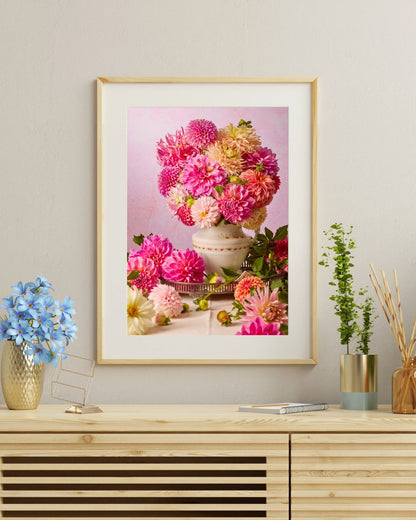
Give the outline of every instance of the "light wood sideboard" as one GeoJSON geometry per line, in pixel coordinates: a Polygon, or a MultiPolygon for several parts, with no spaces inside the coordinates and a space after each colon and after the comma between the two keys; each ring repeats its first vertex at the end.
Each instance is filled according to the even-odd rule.
{"type": "Polygon", "coordinates": [[[104,413],[88,415],[64,414],[65,406],[45,405],[34,411],[10,411],[0,408],[0,517],[19,519],[117,519],[136,518],[194,520],[215,520],[268,518],[276,520],[301,519],[364,519],[368,520],[416,518],[416,417],[392,414],[387,406],[376,411],[360,412],[340,410],[333,406],[327,411],[280,416],[237,412],[237,405],[101,405],[104,413]]]}

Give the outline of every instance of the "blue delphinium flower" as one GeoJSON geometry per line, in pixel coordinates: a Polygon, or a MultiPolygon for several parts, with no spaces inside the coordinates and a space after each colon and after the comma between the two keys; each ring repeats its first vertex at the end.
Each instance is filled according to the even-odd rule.
{"type": "Polygon", "coordinates": [[[11,325],[7,331],[7,335],[8,334],[13,337],[14,341],[15,341],[16,345],[21,345],[25,341],[29,341],[31,338],[31,328],[26,320],[15,320],[17,321],[12,321],[11,325]]]}
{"type": "Polygon", "coordinates": [[[61,304],[61,302],[57,300],[55,301],[56,311],[56,315],[59,319],[62,316],[69,319],[72,315],[76,314],[76,312],[74,308],[74,303],[70,298],[66,296],[63,301],[61,304]]]}
{"type": "Polygon", "coordinates": [[[60,358],[64,359],[67,357],[63,353],[65,349],[64,345],[59,346],[55,344],[56,345],[51,345],[50,351],[49,353],[51,358],[51,362],[54,367],[56,367],[60,358]]]}
{"type": "Polygon", "coordinates": [[[72,340],[77,338],[76,333],[78,329],[79,328],[75,325],[75,321],[72,318],[68,319],[63,316],[62,315],[60,322],[62,331],[67,340],[67,344],[69,340],[73,341],[72,340]]]}
{"type": "Polygon", "coordinates": [[[55,304],[54,300],[52,296],[48,296],[43,298],[43,307],[45,311],[54,314],[55,310],[55,304]]]}
{"type": "Polygon", "coordinates": [[[15,306],[15,300],[13,296],[8,297],[10,298],[3,298],[2,300],[4,303],[0,305],[0,308],[4,308],[7,312],[10,312],[14,310],[15,306]]]}
{"type": "Polygon", "coordinates": [[[8,334],[7,330],[11,327],[11,323],[9,319],[2,321],[1,319],[0,322],[0,341],[4,340],[5,339],[10,339],[10,334],[8,334]]]}
{"type": "Polygon", "coordinates": [[[35,291],[41,293],[39,294],[48,295],[49,293],[49,288],[50,290],[52,288],[52,284],[48,282],[47,278],[40,276],[38,276],[36,280],[34,285],[35,289],[35,291]]]}
{"type": "Polygon", "coordinates": [[[43,297],[39,295],[35,295],[33,292],[29,291],[25,296],[18,296],[16,303],[16,308],[18,312],[27,312],[28,316],[26,317],[30,320],[29,316],[36,320],[38,315],[38,311],[43,308],[43,297]]]}
{"type": "Polygon", "coordinates": [[[15,286],[10,287],[15,291],[11,294],[19,295],[20,296],[26,294],[26,292],[30,289],[34,287],[34,283],[33,282],[29,282],[24,285],[23,284],[21,281],[15,286]]]}
{"type": "Polygon", "coordinates": [[[52,320],[53,314],[46,312],[43,308],[38,314],[36,319],[37,327],[41,327],[42,333],[46,332],[54,327],[54,324],[52,320]]]}
{"type": "Polygon", "coordinates": [[[74,303],[68,296],[61,302],[53,299],[49,292],[52,288],[52,284],[48,282],[46,278],[38,276],[35,283],[31,282],[26,283],[20,282],[12,288],[14,293],[8,298],[3,298],[1,307],[8,313],[8,317],[0,317],[0,340],[11,340],[17,345],[24,345],[26,354],[33,355],[35,364],[40,362],[57,364],[58,359],[66,357],[63,353],[66,345],[75,338],[77,329],[73,316],[75,314],[74,303]]]}

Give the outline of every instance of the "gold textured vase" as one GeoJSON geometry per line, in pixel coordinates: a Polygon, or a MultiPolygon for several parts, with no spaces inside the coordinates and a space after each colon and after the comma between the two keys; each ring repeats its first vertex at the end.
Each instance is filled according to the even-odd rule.
{"type": "Polygon", "coordinates": [[[34,364],[34,355],[28,355],[24,354],[25,344],[18,346],[12,341],[3,341],[3,348],[1,368],[1,382],[3,394],[8,408],[14,410],[32,410],[38,407],[42,394],[44,378],[44,365],[41,361],[39,364],[34,364]]]}

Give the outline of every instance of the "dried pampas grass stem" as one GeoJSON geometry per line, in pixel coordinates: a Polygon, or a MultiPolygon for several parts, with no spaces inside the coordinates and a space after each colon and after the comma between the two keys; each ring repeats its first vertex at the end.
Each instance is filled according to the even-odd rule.
{"type": "Polygon", "coordinates": [[[407,344],[404,326],[402,307],[396,270],[393,270],[396,302],[395,302],[385,274],[382,269],[381,272],[382,285],[371,263],[370,265],[371,270],[370,279],[374,288],[396,343],[402,356],[403,362],[408,361],[412,358],[416,344],[416,317],[414,323],[409,341],[407,344]]]}

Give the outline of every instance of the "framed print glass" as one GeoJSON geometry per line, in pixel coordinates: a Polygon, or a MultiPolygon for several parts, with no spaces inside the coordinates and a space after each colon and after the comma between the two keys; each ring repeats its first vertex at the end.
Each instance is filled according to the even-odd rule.
{"type": "Polygon", "coordinates": [[[316,333],[316,115],[317,79],[197,78],[98,78],[97,99],[98,227],[98,364],[313,364],[317,362],[316,333]]]}

